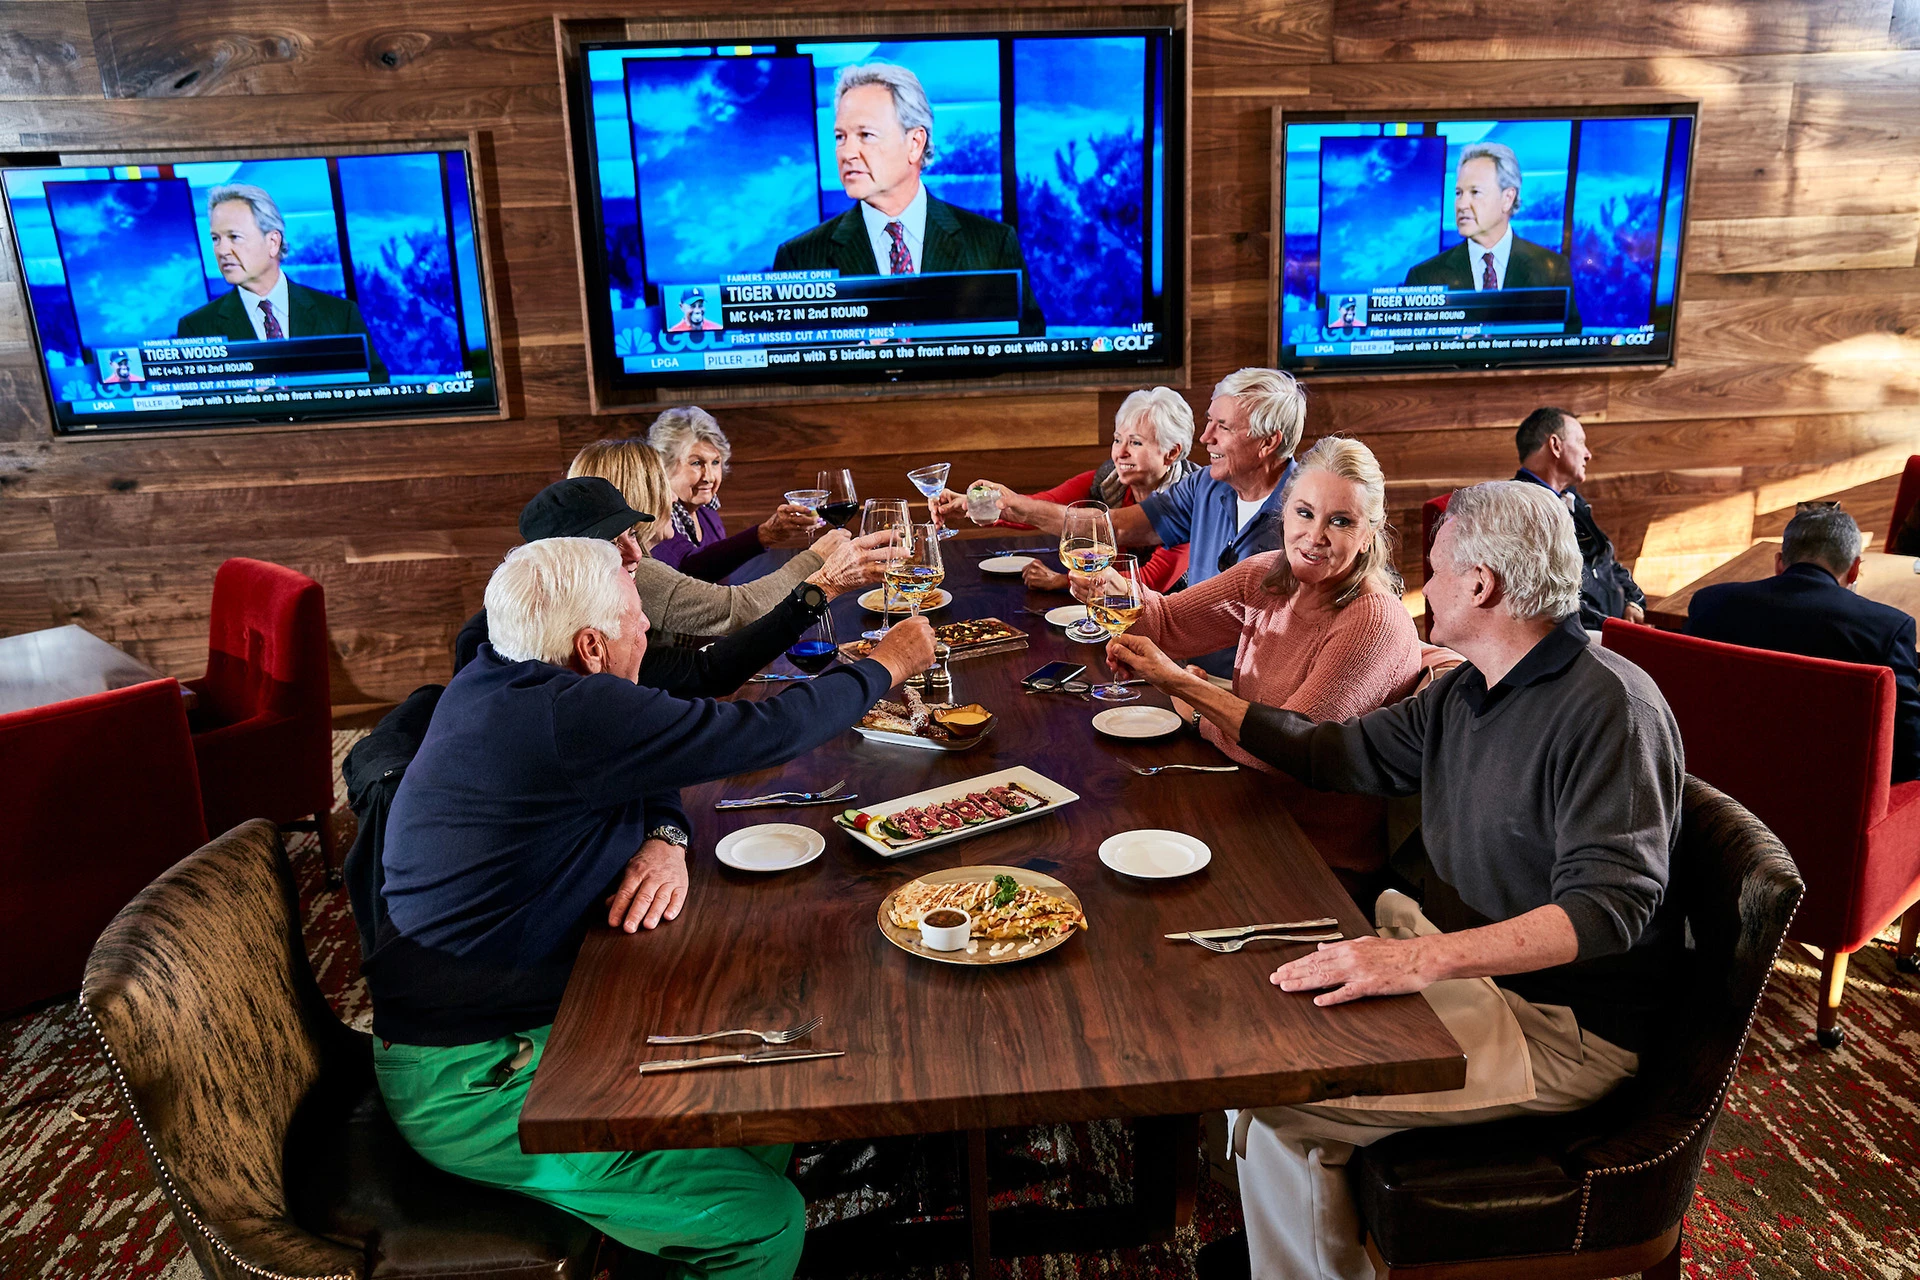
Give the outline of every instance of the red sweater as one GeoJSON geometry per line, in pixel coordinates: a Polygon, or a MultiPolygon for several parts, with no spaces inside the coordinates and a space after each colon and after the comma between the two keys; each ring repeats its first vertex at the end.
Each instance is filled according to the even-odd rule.
{"type": "MultiPolygon", "coordinates": [[[[1189,546],[1183,543],[1175,547],[1159,547],[1141,567],[1140,577],[1143,586],[1157,592],[1168,592],[1185,574],[1188,566],[1189,546]]],[[[1073,477],[1050,489],[1029,496],[1036,499],[1066,505],[1092,497],[1095,471],[1090,470],[1073,477]]],[[[1136,500],[1130,489],[1124,491],[1121,507],[1136,505],[1136,500]]],[[[996,523],[1007,527],[1029,529],[1033,526],[1003,520],[996,523]]]]}

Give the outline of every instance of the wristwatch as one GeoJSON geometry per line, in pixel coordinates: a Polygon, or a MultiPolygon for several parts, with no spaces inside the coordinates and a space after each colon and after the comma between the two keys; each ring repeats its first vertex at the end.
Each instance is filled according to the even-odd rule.
{"type": "Polygon", "coordinates": [[[818,584],[804,581],[793,590],[792,598],[804,608],[811,612],[818,613],[825,609],[829,601],[827,594],[818,584]]]}
{"type": "Polygon", "coordinates": [[[648,831],[646,837],[650,840],[658,840],[684,849],[690,846],[690,834],[678,826],[670,824],[661,824],[648,831]]]}

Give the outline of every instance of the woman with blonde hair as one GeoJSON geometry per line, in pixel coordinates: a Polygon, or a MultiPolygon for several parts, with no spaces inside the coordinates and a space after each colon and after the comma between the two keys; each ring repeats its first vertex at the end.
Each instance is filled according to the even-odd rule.
{"type": "Polygon", "coordinates": [[[1242,764],[1274,773],[1273,790],[1356,897],[1370,890],[1387,857],[1384,802],[1376,798],[1314,793],[1238,746],[1239,725],[1251,701],[1278,706],[1320,721],[1345,720],[1411,694],[1421,671],[1421,643],[1402,601],[1385,511],[1385,478],[1371,450],[1356,440],[1328,436],[1301,457],[1282,497],[1283,549],[1252,557],[1178,594],[1150,596],[1135,627],[1109,644],[1110,661],[1196,707],[1193,721],[1205,737],[1242,764]],[[1221,689],[1195,668],[1183,669],[1167,656],[1207,654],[1238,641],[1231,691],[1221,689]]]}
{"type": "Polygon", "coordinates": [[[812,510],[783,502],[767,520],[728,536],[720,515],[719,489],[731,457],[731,445],[715,419],[703,409],[690,405],[667,408],[651,424],[646,441],[658,454],[671,490],[670,502],[644,509],[659,515],[663,533],[652,555],[662,563],[703,581],[718,582],[768,548],[806,546],[818,526],[812,510]]]}
{"type": "Polygon", "coordinates": [[[784,566],[742,585],[720,585],[689,576],[653,557],[652,549],[671,536],[672,524],[659,516],[673,500],[673,493],[659,454],[643,439],[600,440],[582,448],[569,467],[569,476],[597,475],[613,483],[635,511],[657,516],[652,522],[635,526],[642,553],[632,572],[643,606],[654,628],[673,636],[696,637],[726,636],[764,616],[804,581],[820,586],[830,599],[845,591],[879,582],[889,558],[889,535],[879,534],[856,540],[843,531],[833,530],[796,555],[784,566]]]}

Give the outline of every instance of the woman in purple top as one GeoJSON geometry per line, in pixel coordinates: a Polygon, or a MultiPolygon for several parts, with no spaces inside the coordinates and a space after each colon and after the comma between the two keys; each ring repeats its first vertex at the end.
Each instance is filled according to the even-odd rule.
{"type": "Polygon", "coordinates": [[[782,503],[768,520],[729,537],[720,516],[717,495],[732,448],[714,418],[696,406],[667,408],[652,424],[646,442],[661,455],[675,499],[671,513],[672,535],[652,547],[651,557],[694,578],[717,583],[769,547],[800,547],[808,545],[818,531],[814,514],[806,508],[782,503]]]}

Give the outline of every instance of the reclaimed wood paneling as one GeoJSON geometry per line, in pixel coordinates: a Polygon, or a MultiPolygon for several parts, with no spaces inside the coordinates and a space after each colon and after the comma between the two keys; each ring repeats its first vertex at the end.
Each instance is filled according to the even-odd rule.
{"type": "MultiPolygon", "coordinates": [[[[1265,358],[1271,110],[1543,107],[1698,101],[1700,123],[1678,363],[1670,371],[1319,381],[1310,390],[1308,439],[1339,431],[1370,441],[1388,471],[1392,519],[1417,530],[1419,502],[1459,484],[1512,473],[1512,427],[1536,404],[1557,403],[1582,417],[1597,453],[1587,487],[1604,523],[1652,590],[1729,557],[1809,496],[1841,495],[1871,529],[1884,525],[1895,473],[1920,443],[1920,15],[1916,0],[1625,0],[1585,7],[1541,0],[1195,0],[1192,16],[1192,370],[1183,394],[1200,411],[1220,376],[1265,358]]],[[[379,702],[446,673],[451,634],[477,601],[522,503],[588,439],[642,432],[652,414],[590,414],[552,0],[336,0],[307,7],[239,0],[39,0],[0,9],[0,151],[94,151],[227,144],[242,110],[279,144],[478,138],[510,418],[498,423],[183,434],[135,439],[53,439],[8,245],[0,245],[0,634],[75,620],[182,676],[201,670],[213,569],[230,554],[260,555],[311,573],[328,588],[338,703],[379,702]]],[[[1119,393],[920,395],[725,410],[737,454],[725,492],[728,523],[739,528],[822,465],[851,465],[863,494],[907,494],[906,468],[951,456],[956,474],[1039,488],[1099,461],[1119,393]]],[[[767,15],[851,13],[844,0],[773,0],[767,15]]],[[[709,1],[668,0],[647,17],[720,13],[709,1]]],[[[565,14],[621,20],[634,9],[594,0],[565,14]]],[[[932,0],[894,0],[905,25],[932,0]]],[[[1417,546],[1401,554],[1417,586],[1417,546]]]]}

